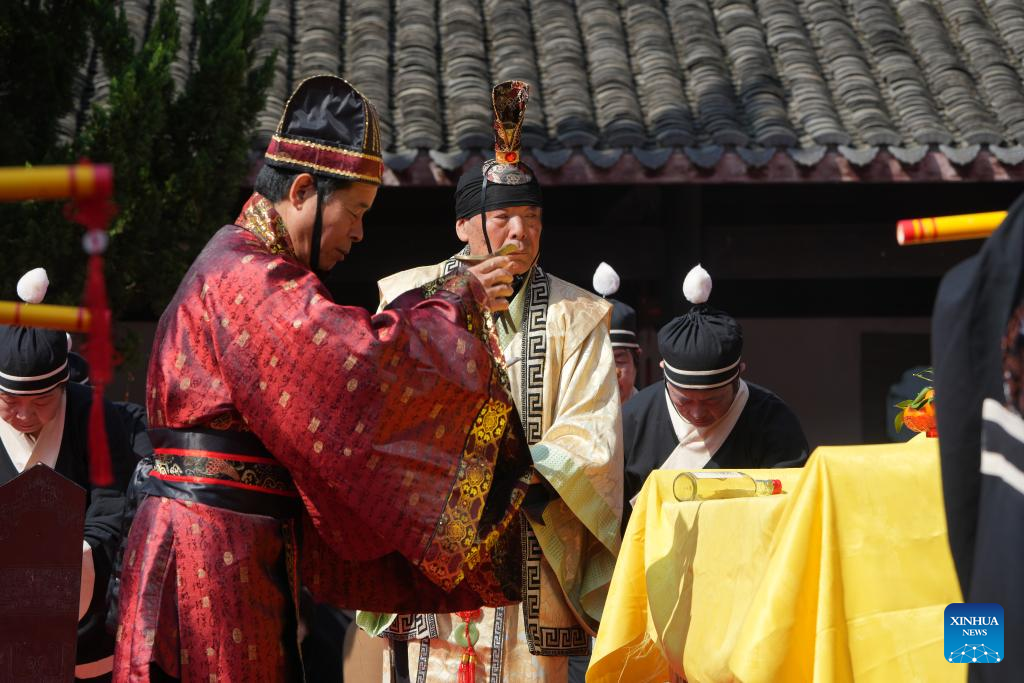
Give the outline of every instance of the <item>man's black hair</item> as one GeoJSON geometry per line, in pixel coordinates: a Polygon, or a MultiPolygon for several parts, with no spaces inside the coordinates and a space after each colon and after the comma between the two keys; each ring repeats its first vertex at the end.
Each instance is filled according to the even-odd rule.
{"type": "MultiPolygon", "coordinates": [[[[294,179],[303,171],[292,172],[275,168],[265,164],[259,172],[254,184],[254,190],[265,197],[273,203],[281,201],[287,197],[294,179]]],[[[325,198],[335,191],[348,187],[353,181],[319,176],[314,176],[318,192],[325,198]]]]}

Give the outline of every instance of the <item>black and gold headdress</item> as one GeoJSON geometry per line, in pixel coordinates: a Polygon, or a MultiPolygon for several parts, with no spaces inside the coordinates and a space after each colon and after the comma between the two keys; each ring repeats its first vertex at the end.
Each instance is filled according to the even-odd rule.
{"type": "Polygon", "coordinates": [[[492,103],[494,114],[495,158],[484,163],[484,172],[488,183],[503,185],[523,185],[534,181],[532,170],[520,161],[521,132],[525,119],[529,95],[529,85],[523,81],[511,80],[496,85],[492,90],[492,103]]]}
{"type": "Polygon", "coordinates": [[[276,132],[272,137],[265,154],[266,163],[273,167],[374,184],[381,184],[383,169],[378,118],[374,107],[363,95],[344,79],[330,75],[317,75],[302,81],[287,102],[276,132]]]}
{"type": "MultiPolygon", "coordinates": [[[[265,163],[269,166],[291,172],[305,172],[321,178],[331,178],[380,185],[384,166],[381,151],[378,116],[373,106],[360,92],[344,79],[331,75],[317,75],[305,79],[297,87],[287,102],[276,132],[272,137],[265,154],[265,163]]],[[[322,205],[325,199],[323,187],[318,183],[316,214],[310,246],[310,264],[313,271],[318,272],[322,226],[322,205]]]]}
{"type": "Polygon", "coordinates": [[[486,211],[513,206],[541,206],[540,186],[531,168],[520,159],[521,132],[525,119],[529,93],[529,85],[523,81],[511,80],[496,85],[492,90],[492,103],[494,112],[495,156],[481,165],[468,171],[460,178],[456,192],[456,217],[463,220],[481,213],[485,238],[489,251],[492,251],[486,228],[486,211]]]}

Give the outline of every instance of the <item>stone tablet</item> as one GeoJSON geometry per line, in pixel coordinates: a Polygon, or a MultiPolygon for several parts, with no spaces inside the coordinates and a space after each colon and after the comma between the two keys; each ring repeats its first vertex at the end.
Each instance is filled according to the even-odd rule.
{"type": "Polygon", "coordinates": [[[0,488],[0,620],[0,683],[32,681],[36,683],[68,683],[74,678],[85,503],[85,490],[41,463],[26,471],[0,488]]]}

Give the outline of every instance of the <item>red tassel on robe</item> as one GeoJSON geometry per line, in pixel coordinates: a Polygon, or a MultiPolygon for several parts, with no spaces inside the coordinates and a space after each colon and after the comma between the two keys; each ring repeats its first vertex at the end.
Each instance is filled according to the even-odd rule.
{"type": "Polygon", "coordinates": [[[457,683],[475,683],[475,666],[476,654],[473,647],[474,641],[470,636],[470,622],[475,619],[478,619],[482,613],[478,608],[477,610],[463,611],[457,612],[457,616],[463,620],[464,637],[467,644],[463,651],[457,674],[457,683]]]}

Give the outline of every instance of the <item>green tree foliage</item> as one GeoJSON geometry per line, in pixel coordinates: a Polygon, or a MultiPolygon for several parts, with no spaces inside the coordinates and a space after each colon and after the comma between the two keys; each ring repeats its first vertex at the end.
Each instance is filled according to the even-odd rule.
{"type": "MultiPolygon", "coordinates": [[[[89,51],[89,30],[94,16],[91,4],[77,0],[53,0],[47,3],[10,0],[0,4],[0,166],[64,163],[74,158],[70,147],[58,141],[58,120],[74,108],[73,82],[89,51]]],[[[44,262],[50,266],[54,295],[47,300],[54,303],[78,302],[81,290],[81,273],[84,260],[80,239],[82,232],[62,218],[62,206],[53,202],[28,202],[19,204],[0,204],[0,253],[3,259],[0,271],[0,299],[15,297],[14,284],[23,272],[44,262]],[[70,298],[63,292],[77,286],[75,295],[70,298]]]]}
{"type": "Polygon", "coordinates": [[[90,23],[91,13],[88,4],[74,0],[54,0],[48,3],[15,1],[0,3],[0,125],[4,138],[0,148],[0,163],[10,164],[16,160],[20,163],[39,152],[56,149],[57,120],[72,108],[72,83],[79,67],[87,56],[88,44],[87,29],[90,23]],[[46,25],[50,30],[39,30],[46,25]]]}
{"type": "MultiPolygon", "coordinates": [[[[2,164],[67,163],[81,157],[114,164],[118,215],[111,224],[107,266],[108,289],[117,318],[152,318],[160,314],[193,258],[218,227],[234,218],[247,167],[252,130],[271,76],[272,58],[256,64],[253,47],[259,36],[267,4],[244,0],[195,0],[191,69],[183,88],[176,89],[170,70],[179,52],[179,20],[173,0],[160,0],[141,46],[137,50],[122,11],[111,2],[74,0],[64,4],[83,7],[84,36],[66,28],[53,44],[83,42],[74,59],[51,51],[40,55],[43,62],[53,60],[57,66],[36,68],[63,74],[50,82],[67,96],[54,94],[45,102],[48,130],[73,107],[72,74],[83,65],[91,40],[111,80],[108,100],[93,107],[76,140],[62,145],[54,133],[36,132],[34,141],[17,152],[3,155],[2,164]]],[[[74,302],[80,297],[85,258],[80,245],[80,229],[62,220],[59,207],[40,203],[0,207],[0,252],[6,255],[2,278],[3,296],[11,297],[18,276],[32,266],[43,265],[50,271],[53,290],[48,302],[74,302]]],[[[50,26],[45,14],[60,14],[59,3],[13,2],[38,14],[35,26],[50,26]]],[[[15,13],[0,14],[0,38],[13,28],[6,23],[15,13]]],[[[34,116],[34,105],[11,116],[19,121],[34,116]]],[[[16,76],[13,89],[30,76],[16,76]]],[[[29,122],[21,125],[42,129],[46,126],[29,122]]]]}

